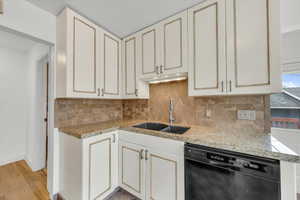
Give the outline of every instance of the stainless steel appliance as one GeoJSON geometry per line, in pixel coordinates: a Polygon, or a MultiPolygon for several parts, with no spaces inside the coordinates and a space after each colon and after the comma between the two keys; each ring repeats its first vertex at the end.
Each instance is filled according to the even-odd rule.
{"type": "Polygon", "coordinates": [[[280,200],[280,166],[279,161],[270,159],[260,158],[228,151],[218,150],[215,149],[192,144],[185,144],[185,193],[186,197],[185,200],[280,200]]]}

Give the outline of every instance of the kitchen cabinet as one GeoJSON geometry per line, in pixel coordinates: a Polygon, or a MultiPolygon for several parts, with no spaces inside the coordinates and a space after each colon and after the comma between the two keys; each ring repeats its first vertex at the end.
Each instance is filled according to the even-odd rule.
{"type": "Polygon", "coordinates": [[[102,52],[100,52],[102,57],[100,65],[101,64],[102,65],[100,74],[101,84],[101,88],[100,95],[105,98],[120,98],[122,97],[121,90],[121,75],[122,71],[121,64],[121,40],[111,34],[107,32],[103,31],[102,35],[100,32],[99,38],[101,38],[102,44],[100,41],[100,47],[98,48],[101,48],[102,52]]]}
{"type": "Polygon", "coordinates": [[[180,169],[182,169],[182,166],[179,166],[180,164],[179,157],[171,154],[165,154],[161,152],[158,152],[154,150],[150,149],[145,151],[146,154],[145,157],[147,169],[147,173],[146,177],[147,183],[147,199],[152,200],[150,199],[165,200],[176,200],[180,199],[177,193],[179,185],[178,175],[180,174],[180,169]]]}
{"type": "Polygon", "coordinates": [[[188,17],[189,23],[188,27],[189,33],[189,95],[193,96],[214,95],[262,94],[280,92],[281,87],[280,74],[280,63],[279,46],[280,42],[279,17],[279,1],[262,0],[228,0],[224,1],[220,0],[209,0],[189,9],[188,17]],[[250,12],[254,10],[257,12],[254,18],[250,12]]]}
{"type": "Polygon", "coordinates": [[[121,83],[121,40],[68,8],[66,8],[57,18],[57,49],[56,84],[56,96],[60,98],[68,97],[77,98],[121,98],[121,91],[120,87],[121,83]]]}
{"type": "Polygon", "coordinates": [[[127,142],[123,141],[119,141],[119,165],[120,173],[119,179],[120,186],[131,193],[137,197],[141,199],[145,198],[145,187],[144,180],[145,176],[144,147],[127,142]]]}
{"type": "Polygon", "coordinates": [[[189,74],[189,95],[193,96],[202,95],[207,95],[224,94],[226,91],[226,60],[225,43],[226,37],[225,29],[226,31],[225,18],[225,1],[221,0],[209,0],[190,9],[189,10],[189,58],[190,63],[189,74]]]}
{"type": "Polygon", "coordinates": [[[118,157],[117,134],[116,132],[106,134],[83,139],[79,139],[62,133],[60,137],[60,179],[60,193],[65,199],[84,200],[104,199],[116,189],[118,185],[118,157]]]}
{"type": "Polygon", "coordinates": [[[125,131],[121,132],[119,140],[119,180],[120,186],[141,199],[174,200],[184,200],[184,159],[183,150],[184,144],[181,142],[145,135],[139,135],[125,131]]]}
{"type": "Polygon", "coordinates": [[[140,65],[139,66],[141,56],[141,52],[138,45],[140,39],[137,34],[128,37],[123,40],[123,49],[122,53],[123,59],[123,98],[125,99],[136,98],[149,98],[149,87],[147,83],[143,81],[138,78],[141,74],[142,72],[140,65]]]}
{"type": "Polygon", "coordinates": [[[182,12],[162,21],[139,32],[137,34],[140,39],[137,44],[140,46],[141,56],[140,54],[141,60],[140,60],[142,71],[140,78],[145,79],[152,78],[158,76],[170,75],[183,72],[187,72],[187,11],[182,12]]]}

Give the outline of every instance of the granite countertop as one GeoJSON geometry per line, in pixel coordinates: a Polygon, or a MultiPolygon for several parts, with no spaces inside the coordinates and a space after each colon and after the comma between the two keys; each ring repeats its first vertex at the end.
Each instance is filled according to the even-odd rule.
{"type": "MultiPolygon", "coordinates": [[[[221,149],[242,153],[284,161],[300,163],[300,157],[294,152],[269,134],[245,133],[237,132],[233,131],[227,132],[211,127],[201,126],[189,126],[191,127],[186,133],[179,135],[168,133],[137,128],[132,127],[133,125],[146,122],[145,120],[136,120],[132,121],[113,121],[84,125],[61,128],[59,130],[64,133],[81,139],[117,130],[123,130],[137,133],[138,134],[144,134],[191,143],[221,149]]],[[[158,123],[164,123],[163,121],[158,123]]]]}

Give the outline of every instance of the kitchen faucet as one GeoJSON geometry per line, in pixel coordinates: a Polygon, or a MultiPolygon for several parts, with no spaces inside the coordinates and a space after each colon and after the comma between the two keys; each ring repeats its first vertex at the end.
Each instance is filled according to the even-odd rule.
{"type": "Polygon", "coordinates": [[[170,98],[169,107],[169,124],[172,125],[175,120],[174,115],[173,117],[174,111],[174,103],[172,98],[170,98]]]}

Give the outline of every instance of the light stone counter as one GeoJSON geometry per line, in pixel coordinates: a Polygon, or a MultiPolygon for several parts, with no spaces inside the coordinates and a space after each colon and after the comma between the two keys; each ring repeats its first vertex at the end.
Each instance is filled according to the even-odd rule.
{"type": "Polygon", "coordinates": [[[117,130],[123,130],[136,133],[149,135],[181,141],[189,143],[201,145],[214,148],[226,150],[258,156],[279,160],[297,163],[300,163],[300,157],[294,152],[269,134],[261,134],[245,132],[236,132],[233,130],[229,132],[225,132],[212,127],[198,126],[193,126],[185,133],[181,135],[148,130],[132,127],[133,125],[146,122],[148,121],[136,121],[112,121],[94,124],[85,125],[62,128],[58,129],[62,132],[81,139],[117,130]]]}

